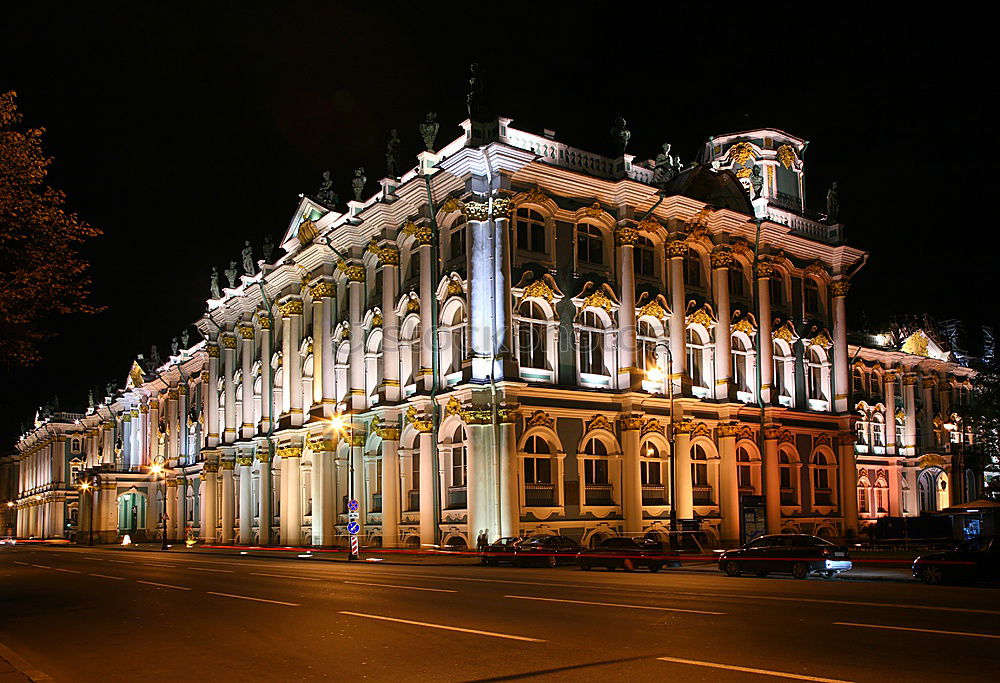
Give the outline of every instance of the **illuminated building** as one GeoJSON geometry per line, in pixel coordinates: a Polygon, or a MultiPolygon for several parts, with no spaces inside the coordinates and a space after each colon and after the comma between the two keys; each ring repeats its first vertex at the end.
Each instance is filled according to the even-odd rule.
{"type": "Polygon", "coordinates": [[[865,263],[865,253],[845,243],[833,196],[826,216],[805,210],[803,140],[773,129],[712,138],[698,162],[683,168],[667,153],[654,160],[605,157],[515,129],[504,117],[485,123],[462,122],[463,135],[437,151],[420,153],[417,168],[381,181],[378,193],[340,209],[303,196],[279,244],[283,253],[222,290],[196,325],[205,338],[154,368],[137,361],[124,387],[77,419],[42,423],[20,441],[19,535],[59,533],[57,525],[41,528],[32,509],[68,500],[68,510],[81,506],[77,534],[93,522],[98,540],[112,541],[120,531],[156,536],[160,510],[166,509],[168,535],[223,542],[340,545],[345,541],[348,497],[359,500],[362,542],[390,546],[473,544],[482,529],[492,538],[550,530],[590,543],[612,534],[661,534],[668,529],[672,487],[678,516],[716,543],[733,544],[741,537],[741,505],[759,505],[769,533],[792,530],[838,538],[858,532],[857,456],[865,469],[909,453],[856,452],[850,363],[875,363],[952,378],[951,369],[880,351],[848,347],[845,311],[850,277],[865,263]],[[755,215],[760,215],[760,260],[754,273],[755,215]],[[160,458],[167,468],[164,482],[147,473],[160,458]],[[54,461],[73,463],[55,479],[47,468],[54,461]],[[765,422],[756,403],[758,363],[765,422]],[[73,481],[91,482],[84,494],[73,481]]]}

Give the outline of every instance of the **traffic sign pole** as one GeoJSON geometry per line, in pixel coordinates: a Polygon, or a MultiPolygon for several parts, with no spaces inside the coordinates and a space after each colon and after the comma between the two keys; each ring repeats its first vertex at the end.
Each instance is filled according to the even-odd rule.
{"type": "Polygon", "coordinates": [[[359,544],[358,533],[360,532],[359,515],[359,502],[355,499],[351,499],[348,504],[348,516],[349,520],[348,527],[348,531],[350,535],[350,552],[348,558],[351,561],[359,560],[359,544]]]}

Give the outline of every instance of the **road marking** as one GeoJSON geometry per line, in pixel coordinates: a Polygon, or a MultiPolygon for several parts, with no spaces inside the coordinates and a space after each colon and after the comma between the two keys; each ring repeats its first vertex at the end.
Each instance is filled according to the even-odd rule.
{"type": "Polygon", "coordinates": [[[757,595],[729,594],[697,593],[691,592],[674,592],[674,594],[696,597],[711,597],[798,602],[805,602],[821,604],[834,604],[854,606],[895,608],[913,609],[1000,615],[1000,611],[978,609],[908,604],[831,600],[811,598],[800,598],[757,595]]]}
{"type": "Polygon", "coordinates": [[[170,588],[182,590],[191,590],[191,588],[167,584],[138,580],[137,583],[148,585],[160,587],[170,588]]]}
{"type": "Polygon", "coordinates": [[[51,569],[52,567],[45,565],[31,564],[31,566],[39,568],[51,569]]]}
{"type": "Polygon", "coordinates": [[[59,568],[55,568],[55,571],[58,571],[68,573],[81,573],[80,571],[68,569],[59,568]]]}
{"type": "Polygon", "coordinates": [[[107,560],[107,561],[115,563],[126,564],[135,564],[135,562],[129,561],[124,561],[118,560],[111,559],[107,560]]]}
{"type": "Polygon", "coordinates": [[[467,633],[520,641],[527,642],[543,643],[548,641],[539,639],[521,636],[471,629],[396,618],[370,614],[366,614],[347,611],[339,611],[340,614],[359,617],[405,624],[450,631],[467,633]]]}
{"type": "Polygon", "coordinates": [[[234,570],[220,569],[207,568],[195,567],[188,567],[188,569],[195,571],[203,571],[223,573],[233,573],[234,570]]]}
{"type": "Polygon", "coordinates": [[[255,572],[250,572],[251,575],[264,576],[294,580],[321,581],[321,578],[298,576],[282,575],[269,573],[255,572]]]}
{"type": "Polygon", "coordinates": [[[145,566],[148,566],[160,568],[174,568],[174,566],[173,565],[165,564],[145,563],[141,563],[145,566]]]}
{"type": "Polygon", "coordinates": [[[397,588],[421,591],[425,591],[451,593],[456,593],[456,590],[441,589],[410,586],[393,584],[371,583],[351,581],[344,581],[343,583],[348,584],[381,587],[397,588]]]}
{"type": "Polygon", "coordinates": [[[83,556],[83,559],[91,560],[96,561],[104,561],[104,558],[99,558],[87,556],[83,556]]]}
{"type": "Polygon", "coordinates": [[[942,630],[882,625],[845,622],[832,622],[837,625],[876,629],[893,630],[950,635],[996,639],[1000,639],[1000,635],[942,630]]]}
{"type": "Polygon", "coordinates": [[[725,615],[723,612],[651,606],[624,604],[586,601],[549,598],[532,596],[504,595],[505,598],[575,604],[649,610],[700,614],[715,615],[725,615]]]}
{"type": "Polygon", "coordinates": [[[96,577],[117,580],[124,580],[123,577],[119,577],[101,574],[95,573],[91,573],[88,575],[96,577]]]}
{"type": "Polygon", "coordinates": [[[780,677],[822,683],[851,683],[840,679],[834,679],[761,669],[717,663],[669,657],[659,657],[660,661],[735,671],[780,677]]]}
{"type": "Polygon", "coordinates": [[[26,562],[17,561],[12,562],[15,564],[26,566],[32,566],[28,563],[26,562]]]}
{"type": "Polygon", "coordinates": [[[295,603],[273,600],[254,597],[223,593],[219,592],[207,591],[208,594],[239,599],[289,606],[302,606],[298,603],[295,603]]]}

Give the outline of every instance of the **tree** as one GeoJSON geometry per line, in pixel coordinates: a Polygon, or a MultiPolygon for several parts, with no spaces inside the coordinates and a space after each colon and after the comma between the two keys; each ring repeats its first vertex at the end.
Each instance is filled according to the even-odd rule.
{"type": "Polygon", "coordinates": [[[962,416],[974,437],[976,449],[983,454],[988,496],[992,498],[1000,498],[1000,355],[995,355],[986,363],[982,363],[976,368],[977,374],[973,382],[974,388],[970,404],[962,412],[962,416]]]}
{"type": "Polygon", "coordinates": [[[63,208],[66,200],[63,193],[45,184],[51,159],[44,154],[42,147],[43,128],[22,128],[22,114],[17,109],[15,92],[0,93],[0,365],[25,366],[40,360],[40,343],[51,334],[50,328],[55,317],[76,313],[92,314],[100,310],[87,302],[91,282],[86,272],[90,264],[79,253],[80,247],[88,240],[101,234],[100,230],[87,224],[63,208]]]}

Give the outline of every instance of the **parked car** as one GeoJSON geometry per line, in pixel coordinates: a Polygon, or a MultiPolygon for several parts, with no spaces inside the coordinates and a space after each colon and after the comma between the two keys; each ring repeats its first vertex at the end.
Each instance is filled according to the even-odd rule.
{"type": "Polygon", "coordinates": [[[603,567],[612,571],[619,568],[632,572],[639,567],[646,567],[652,572],[658,572],[665,564],[662,543],[648,538],[611,537],[604,540],[596,547],[582,550],[577,556],[577,564],[581,570],[588,570],[594,567],[603,567]]]}
{"type": "Polygon", "coordinates": [[[719,569],[730,576],[738,576],[744,572],[751,572],[762,578],[772,572],[788,572],[798,579],[804,579],[813,573],[828,578],[834,578],[839,572],[851,570],[852,566],[846,547],[836,545],[817,536],[794,534],[782,534],[758,537],[740,548],[726,551],[719,558],[719,569]]]}
{"type": "Polygon", "coordinates": [[[482,563],[491,566],[495,566],[503,562],[510,562],[513,558],[515,545],[524,538],[516,535],[516,537],[502,537],[487,546],[482,556],[482,563]]]}
{"type": "Polygon", "coordinates": [[[17,540],[12,537],[8,536],[6,537],[0,538],[0,545],[15,545],[17,540]]]}
{"type": "Polygon", "coordinates": [[[530,564],[540,564],[545,566],[554,567],[558,564],[565,564],[574,563],[578,554],[584,548],[566,536],[542,534],[529,537],[516,542],[513,546],[512,565],[517,566],[524,566],[530,564]]]}
{"type": "Polygon", "coordinates": [[[948,581],[964,582],[987,581],[1000,581],[1000,537],[981,536],[964,541],[949,551],[931,553],[920,556],[912,563],[912,575],[929,584],[938,584],[948,581]]]}

